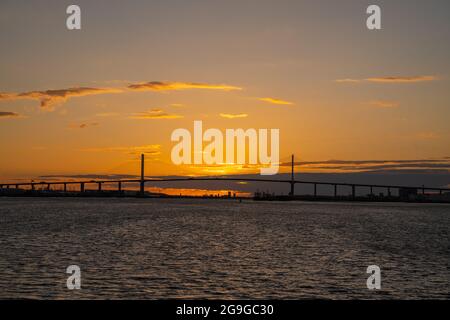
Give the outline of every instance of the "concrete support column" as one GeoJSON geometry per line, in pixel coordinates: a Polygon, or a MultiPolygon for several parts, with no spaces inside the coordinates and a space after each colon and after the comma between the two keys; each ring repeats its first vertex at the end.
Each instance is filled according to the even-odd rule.
{"type": "Polygon", "coordinates": [[[317,197],[317,185],[318,184],[314,183],[314,197],[317,197]]]}
{"type": "Polygon", "coordinates": [[[80,192],[85,192],[85,183],[83,182],[81,183],[80,184],[80,192]]]}
{"type": "Polygon", "coordinates": [[[122,190],[122,182],[119,181],[118,184],[118,191],[121,192],[122,190]]]}
{"type": "Polygon", "coordinates": [[[355,191],[356,187],[355,185],[352,185],[352,198],[355,198],[356,196],[356,189],[355,191]]]}
{"type": "Polygon", "coordinates": [[[335,184],[334,187],[334,197],[337,197],[337,184],[335,184]]]}
{"type": "Polygon", "coordinates": [[[102,190],[102,183],[100,182],[98,182],[98,191],[101,192],[102,190]]]}
{"type": "Polygon", "coordinates": [[[64,183],[64,192],[67,192],[67,185],[68,184],[64,183]]]}

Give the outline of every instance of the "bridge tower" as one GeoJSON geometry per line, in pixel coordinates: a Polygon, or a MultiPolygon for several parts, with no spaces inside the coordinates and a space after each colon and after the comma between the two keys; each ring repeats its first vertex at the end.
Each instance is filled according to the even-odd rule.
{"type": "Polygon", "coordinates": [[[294,176],[294,156],[292,153],[291,160],[291,187],[290,196],[294,196],[295,177],[294,176]]]}
{"type": "Polygon", "coordinates": [[[141,154],[141,169],[140,186],[140,195],[143,196],[144,196],[145,188],[145,182],[144,165],[144,154],[141,154]]]}

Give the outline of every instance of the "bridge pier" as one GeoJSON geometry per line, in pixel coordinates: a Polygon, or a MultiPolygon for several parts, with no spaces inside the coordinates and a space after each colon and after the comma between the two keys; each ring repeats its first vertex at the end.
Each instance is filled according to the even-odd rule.
{"type": "Polygon", "coordinates": [[[334,184],[334,196],[336,199],[337,195],[337,184],[334,184]]]}
{"type": "Polygon", "coordinates": [[[35,189],[35,185],[36,184],[32,183],[31,183],[30,187],[31,185],[31,190],[34,191],[35,189]]]}
{"type": "Polygon", "coordinates": [[[352,185],[352,198],[354,199],[356,196],[356,189],[355,191],[356,186],[354,185],[352,185]]]}
{"type": "Polygon", "coordinates": [[[388,187],[388,196],[391,197],[391,189],[392,188],[388,187]]]}
{"type": "Polygon", "coordinates": [[[371,196],[375,195],[373,193],[373,188],[374,187],[370,186],[370,196],[371,196]]]}
{"type": "Polygon", "coordinates": [[[63,184],[64,188],[64,192],[67,192],[67,183],[65,183],[63,184]]]}
{"type": "Polygon", "coordinates": [[[51,190],[51,186],[49,182],[47,185],[47,190],[50,191],[51,190]]]}
{"type": "Polygon", "coordinates": [[[314,197],[317,197],[317,183],[314,183],[314,197]]]}
{"type": "Polygon", "coordinates": [[[98,182],[98,191],[101,192],[102,190],[102,183],[100,182],[98,182]]]}
{"type": "Polygon", "coordinates": [[[120,193],[122,190],[122,184],[120,180],[118,183],[118,192],[120,193]]]}
{"type": "Polygon", "coordinates": [[[84,193],[85,191],[85,184],[86,183],[82,182],[80,184],[80,192],[84,193]]]}

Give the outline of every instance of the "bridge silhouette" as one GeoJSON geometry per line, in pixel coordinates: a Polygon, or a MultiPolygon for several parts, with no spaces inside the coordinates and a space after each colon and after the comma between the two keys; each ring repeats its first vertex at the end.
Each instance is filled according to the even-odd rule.
{"type": "Polygon", "coordinates": [[[0,189],[21,189],[21,187],[27,187],[33,191],[38,186],[47,186],[47,190],[51,190],[51,186],[58,185],[63,187],[64,192],[68,191],[67,187],[70,185],[79,185],[79,192],[84,194],[86,184],[97,184],[97,189],[100,193],[104,184],[117,184],[117,191],[122,192],[123,184],[134,183],[139,185],[139,191],[138,195],[145,196],[145,183],[172,182],[207,181],[226,181],[249,182],[274,183],[289,184],[290,188],[289,196],[295,197],[295,185],[312,185],[314,188],[314,197],[318,197],[317,187],[322,185],[334,187],[334,198],[338,197],[338,187],[351,187],[351,197],[356,199],[357,188],[369,188],[371,197],[374,195],[373,190],[377,188],[385,189],[389,198],[394,190],[407,190],[419,193],[419,189],[424,196],[428,190],[442,195],[445,192],[450,192],[449,188],[417,186],[386,185],[374,184],[364,184],[335,182],[313,181],[296,180],[294,168],[294,156],[291,157],[291,179],[248,178],[224,177],[192,177],[170,178],[146,178],[144,170],[144,156],[142,153],[141,158],[141,170],[139,179],[98,180],[61,181],[47,182],[43,181],[39,182],[7,183],[0,183],[0,189]]]}

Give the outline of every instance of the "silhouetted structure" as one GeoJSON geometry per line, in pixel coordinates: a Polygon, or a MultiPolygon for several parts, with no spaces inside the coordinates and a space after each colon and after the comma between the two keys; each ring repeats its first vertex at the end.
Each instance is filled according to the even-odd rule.
{"type": "MultiPolygon", "coordinates": [[[[255,194],[255,199],[262,200],[328,200],[381,201],[404,201],[425,202],[429,201],[444,202],[450,202],[450,189],[420,186],[421,187],[389,185],[361,184],[328,182],[309,181],[295,180],[294,163],[294,154],[291,158],[291,176],[289,180],[281,179],[255,178],[200,177],[148,179],[145,178],[144,156],[142,153],[141,158],[141,166],[140,179],[73,181],[43,182],[15,183],[0,183],[0,195],[23,195],[28,196],[57,195],[92,196],[96,195],[109,196],[139,196],[143,197],[158,196],[164,195],[151,193],[145,191],[145,183],[193,181],[239,181],[273,183],[290,183],[290,192],[288,196],[279,196],[267,193],[259,193],[255,194]],[[314,196],[294,195],[295,184],[309,184],[314,186],[314,196]],[[329,196],[319,195],[317,189],[318,185],[332,186],[334,189],[334,196],[329,196]],[[125,183],[139,183],[139,192],[124,192],[121,186],[125,183]],[[351,187],[351,196],[340,196],[338,193],[338,187],[351,187]],[[357,196],[356,188],[370,188],[370,194],[365,197],[357,196]],[[117,183],[117,190],[103,190],[102,185],[106,183],[110,184],[117,183]],[[386,197],[381,192],[379,196],[373,195],[373,188],[383,188],[388,192],[386,197]],[[85,184],[97,184],[97,190],[88,192],[85,188],[85,184]],[[67,185],[79,185],[79,191],[67,191],[67,185]],[[58,186],[63,186],[63,191],[51,190],[51,186],[58,186]],[[400,192],[398,197],[392,196],[392,189],[396,189],[400,192]],[[46,190],[36,190],[36,186],[46,187],[46,190]],[[29,187],[29,189],[24,189],[20,187],[29,187]],[[418,190],[421,190],[421,194],[418,194],[418,190]],[[432,193],[426,195],[427,191],[432,193]]],[[[228,198],[231,198],[231,194],[228,194],[228,198]]]]}

